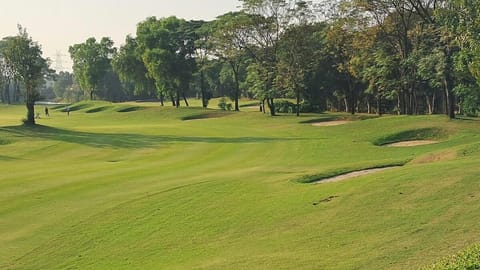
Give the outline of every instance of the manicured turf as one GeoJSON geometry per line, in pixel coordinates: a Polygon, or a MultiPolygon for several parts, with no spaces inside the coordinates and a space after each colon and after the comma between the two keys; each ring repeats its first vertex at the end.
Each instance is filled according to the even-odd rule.
{"type": "Polygon", "coordinates": [[[0,269],[413,269],[427,265],[480,241],[480,165],[480,122],[474,119],[450,121],[443,116],[388,116],[377,118],[364,115],[355,117],[339,114],[313,114],[300,117],[285,115],[273,118],[251,109],[238,113],[192,108],[160,108],[158,104],[113,104],[101,102],[74,104],[70,117],[60,108],[50,110],[50,117],[38,119],[38,128],[20,127],[20,120],[25,114],[24,106],[0,106],[0,269]],[[305,179],[357,170],[399,164],[406,166],[336,183],[305,184],[305,179]],[[387,142],[415,138],[440,140],[440,143],[409,148],[398,148],[379,146],[387,142]],[[315,127],[312,122],[340,118],[356,121],[341,126],[315,127]]]}

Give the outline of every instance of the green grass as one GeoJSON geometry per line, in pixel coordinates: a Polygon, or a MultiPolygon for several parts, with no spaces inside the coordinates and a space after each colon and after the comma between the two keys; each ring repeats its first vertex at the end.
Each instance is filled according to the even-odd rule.
{"type": "Polygon", "coordinates": [[[480,241],[480,189],[478,160],[480,156],[480,126],[477,120],[449,120],[442,116],[388,116],[373,118],[363,115],[352,117],[342,114],[306,114],[299,118],[289,115],[270,117],[254,110],[237,113],[188,108],[160,107],[156,104],[84,102],[70,106],[78,109],[68,116],[59,110],[50,110],[51,117],[38,119],[39,126],[32,128],[20,126],[25,106],[0,106],[0,158],[0,269],[414,269],[427,266],[480,241]],[[316,185],[298,182],[311,176],[328,175],[392,164],[406,164],[402,167],[340,182],[316,185]],[[440,136],[440,143],[409,148],[382,147],[380,141],[411,137],[411,132],[420,130],[424,137],[440,136]],[[330,127],[315,127],[306,123],[339,118],[357,120],[347,125],[330,127]],[[118,110],[141,107],[125,114],[118,110]],[[202,121],[183,121],[198,118],[202,121]]]}
{"type": "Polygon", "coordinates": [[[457,254],[450,256],[436,263],[421,269],[426,270],[471,270],[480,269],[480,245],[476,244],[462,251],[457,254]]]}

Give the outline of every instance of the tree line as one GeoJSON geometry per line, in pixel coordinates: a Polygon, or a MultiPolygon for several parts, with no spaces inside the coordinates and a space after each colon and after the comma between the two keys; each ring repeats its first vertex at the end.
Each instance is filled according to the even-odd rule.
{"type": "MultiPolygon", "coordinates": [[[[477,116],[480,105],[480,43],[477,24],[480,5],[478,0],[350,0],[318,2],[287,0],[241,0],[242,10],[219,15],[214,21],[186,20],[174,16],[165,18],[150,17],[138,23],[135,36],[127,36],[123,45],[116,49],[111,38],[105,37],[98,41],[91,37],[83,43],[72,45],[69,50],[73,63],[73,74],[66,72],[56,73],[52,91],[57,97],[74,101],[85,98],[116,101],[135,100],[157,100],[162,106],[169,103],[173,106],[188,105],[188,97],[200,98],[204,108],[212,97],[229,96],[234,103],[233,110],[240,110],[238,101],[242,96],[259,100],[272,116],[279,112],[318,112],[328,110],[334,111],[406,114],[429,114],[442,113],[453,119],[458,114],[477,116]]],[[[13,102],[9,94],[18,95],[20,88],[36,88],[20,75],[8,49],[10,42],[20,37],[29,38],[24,30],[16,37],[5,37],[0,44],[0,68],[3,102],[13,102]]],[[[24,90],[25,100],[38,98],[39,95],[30,95],[24,90]]],[[[49,68],[43,68],[43,76],[48,73],[49,68]]]]}

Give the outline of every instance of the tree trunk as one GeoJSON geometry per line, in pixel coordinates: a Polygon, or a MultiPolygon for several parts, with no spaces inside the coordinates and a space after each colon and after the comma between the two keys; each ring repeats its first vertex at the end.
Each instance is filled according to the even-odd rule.
{"type": "Polygon", "coordinates": [[[446,105],[446,114],[450,119],[454,119],[455,117],[455,99],[453,94],[451,90],[451,83],[449,79],[445,77],[444,82],[445,87],[446,105]]]}
{"type": "Polygon", "coordinates": [[[430,98],[427,93],[425,96],[428,109],[428,114],[431,115],[433,114],[433,110],[431,100],[430,102],[430,98]]]}
{"type": "Polygon", "coordinates": [[[401,106],[402,108],[401,101],[401,95],[399,94],[397,94],[397,114],[400,115],[401,115],[402,111],[401,113],[401,106]]]}
{"type": "Polygon", "coordinates": [[[377,114],[378,116],[382,116],[381,105],[381,95],[377,95],[377,114]]]}
{"type": "Polygon", "coordinates": [[[204,72],[205,71],[201,70],[200,75],[201,93],[202,103],[202,107],[206,109],[207,107],[207,100],[206,96],[205,83],[204,72]]]}
{"type": "Polygon", "coordinates": [[[19,103],[20,91],[20,86],[18,81],[16,79],[14,83],[13,96],[13,102],[15,103],[19,103]]]}
{"type": "Polygon", "coordinates": [[[444,73],[444,84],[446,100],[446,113],[450,119],[454,119],[455,117],[455,99],[453,91],[453,77],[452,79],[453,62],[450,50],[447,48],[445,48],[444,51],[446,59],[446,65],[444,73]]]}
{"type": "Polygon", "coordinates": [[[36,96],[33,91],[34,91],[28,84],[26,87],[25,100],[26,100],[27,114],[27,118],[25,122],[26,125],[35,125],[35,113],[34,108],[36,96]]]}
{"type": "Polygon", "coordinates": [[[26,105],[27,109],[27,118],[25,122],[25,124],[30,125],[35,125],[35,117],[34,106],[34,102],[27,101],[26,105]]]}
{"type": "Polygon", "coordinates": [[[4,89],[3,93],[4,91],[4,103],[11,104],[10,89],[10,80],[7,80],[5,83],[4,89]]]}
{"type": "Polygon", "coordinates": [[[93,102],[94,98],[94,91],[92,88],[90,91],[90,100],[92,100],[93,102]]]}
{"type": "Polygon", "coordinates": [[[164,96],[162,92],[160,95],[160,101],[162,108],[164,105],[164,96]]]}
{"type": "Polygon", "coordinates": [[[275,116],[276,114],[275,109],[274,98],[267,98],[267,103],[269,107],[271,116],[275,116]]]}
{"type": "Polygon", "coordinates": [[[235,111],[239,111],[239,99],[240,93],[239,80],[238,71],[239,73],[238,67],[235,66],[235,63],[231,62],[230,63],[233,72],[235,83],[235,91],[234,95],[235,111]]]}
{"type": "Polygon", "coordinates": [[[300,91],[297,86],[296,93],[296,116],[299,117],[300,115],[300,91]]]}
{"type": "Polygon", "coordinates": [[[186,107],[189,107],[189,104],[186,96],[184,92],[182,92],[182,96],[184,100],[186,107]]]}
{"type": "Polygon", "coordinates": [[[180,106],[180,94],[178,89],[176,92],[176,98],[175,102],[176,108],[179,108],[180,106]]]}
{"type": "Polygon", "coordinates": [[[356,106],[355,107],[356,100],[355,102],[355,97],[352,92],[352,95],[349,100],[350,100],[350,112],[353,116],[355,114],[355,110],[356,106]]]}
{"type": "Polygon", "coordinates": [[[434,93],[432,97],[432,103],[431,101],[432,107],[432,114],[435,114],[436,112],[436,93],[434,93]]]}

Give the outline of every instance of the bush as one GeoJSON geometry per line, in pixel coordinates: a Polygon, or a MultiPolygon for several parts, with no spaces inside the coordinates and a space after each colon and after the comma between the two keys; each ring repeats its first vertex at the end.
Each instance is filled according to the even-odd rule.
{"type": "Polygon", "coordinates": [[[423,268],[422,270],[451,270],[456,269],[469,270],[480,269],[480,245],[475,245],[453,256],[443,259],[443,260],[428,267],[423,268]]]}
{"type": "Polygon", "coordinates": [[[293,103],[287,100],[276,100],[274,103],[276,112],[283,113],[295,113],[296,111],[296,105],[293,103]]]}
{"type": "Polygon", "coordinates": [[[222,110],[226,110],[231,111],[232,109],[232,104],[226,102],[226,98],[222,97],[219,101],[218,103],[218,107],[222,110]]]}

